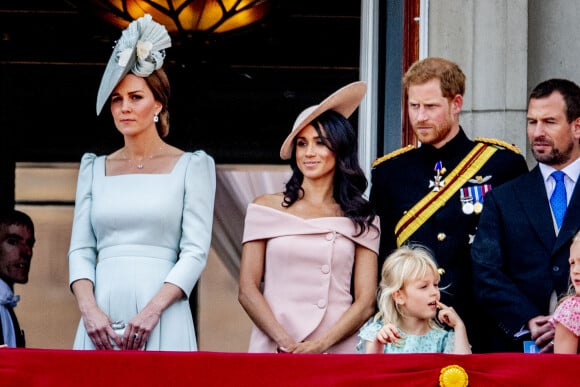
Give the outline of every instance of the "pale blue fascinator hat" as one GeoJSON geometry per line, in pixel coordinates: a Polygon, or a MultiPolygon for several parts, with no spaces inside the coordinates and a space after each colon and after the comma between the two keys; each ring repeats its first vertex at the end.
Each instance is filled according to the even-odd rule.
{"type": "Polygon", "coordinates": [[[99,115],[112,92],[122,78],[130,72],[141,77],[147,77],[162,66],[165,58],[165,48],[171,47],[171,39],[165,27],[152,19],[151,15],[147,14],[132,22],[122,33],[121,38],[117,41],[107,65],[98,90],[96,108],[97,115],[99,115]]]}

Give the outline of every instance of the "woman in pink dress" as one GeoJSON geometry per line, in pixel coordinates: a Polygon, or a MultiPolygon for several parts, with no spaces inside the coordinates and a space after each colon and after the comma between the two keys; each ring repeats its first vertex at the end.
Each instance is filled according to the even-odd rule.
{"type": "Polygon", "coordinates": [[[282,193],[269,194],[258,197],[248,206],[245,223],[239,290],[239,301],[254,323],[249,352],[318,353],[356,353],[357,331],[373,312],[375,305],[379,235],[378,219],[369,203],[363,196],[368,183],[358,163],[356,135],[348,119],[358,106],[366,91],[365,82],[356,82],[339,89],[320,104],[305,109],[298,117],[290,134],[283,144],[280,153],[282,159],[289,159],[293,174],[282,193]]]}

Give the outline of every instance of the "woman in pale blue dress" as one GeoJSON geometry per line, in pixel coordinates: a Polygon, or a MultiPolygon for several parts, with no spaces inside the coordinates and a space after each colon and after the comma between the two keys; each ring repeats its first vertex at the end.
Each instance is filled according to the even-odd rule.
{"type": "Polygon", "coordinates": [[[162,140],[168,133],[168,112],[169,82],[161,67],[165,53],[161,51],[171,45],[166,29],[146,16],[132,23],[123,33],[115,48],[102,80],[97,101],[97,115],[108,99],[117,130],[123,135],[125,146],[105,157],[88,153],[83,156],[79,170],[73,226],[69,253],[70,285],[78,303],[81,318],[74,343],[74,349],[134,349],[188,351],[197,349],[194,325],[188,299],[205,266],[210,244],[215,188],[215,166],[212,158],[202,151],[190,153],[169,145],[162,140]]]}
{"type": "Polygon", "coordinates": [[[467,354],[471,352],[464,323],[452,307],[448,307],[440,302],[440,290],[438,286],[440,275],[431,253],[424,247],[417,245],[406,245],[399,248],[389,255],[383,264],[378,301],[379,312],[364,325],[359,332],[360,340],[356,351],[360,353],[444,353],[467,354]],[[446,325],[452,329],[445,330],[442,325],[446,325]]]}

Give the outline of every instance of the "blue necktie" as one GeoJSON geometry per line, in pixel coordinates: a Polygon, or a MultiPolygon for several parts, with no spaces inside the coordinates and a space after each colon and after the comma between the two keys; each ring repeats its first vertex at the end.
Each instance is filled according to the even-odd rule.
{"type": "Polygon", "coordinates": [[[564,182],[564,178],[565,174],[561,171],[554,171],[551,175],[556,182],[555,188],[550,199],[552,211],[559,230],[561,226],[565,215],[567,205],[566,190],[564,182]]]}

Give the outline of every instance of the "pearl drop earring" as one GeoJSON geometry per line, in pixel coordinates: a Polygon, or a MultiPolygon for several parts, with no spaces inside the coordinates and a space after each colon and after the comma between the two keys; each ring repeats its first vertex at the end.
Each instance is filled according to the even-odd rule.
{"type": "Polygon", "coordinates": [[[153,120],[156,124],[159,120],[159,118],[158,114],[155,114],[153,120]]]}

